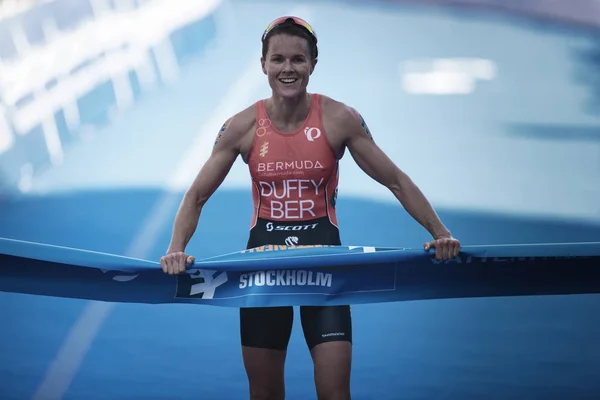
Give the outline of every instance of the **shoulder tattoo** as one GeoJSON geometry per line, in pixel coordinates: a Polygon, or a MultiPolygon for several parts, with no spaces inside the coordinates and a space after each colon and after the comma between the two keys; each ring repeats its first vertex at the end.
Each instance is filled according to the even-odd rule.
{"type": "Polygon", "coordinates": [[[231,120],[229,118],[222,126],[219,131],[216,138],[214,145],[216,146],[217,142],[218,143],[222,136],[225,132],[226,131],[231,120]]]}
{"type": "Polygon", "coordinates": [[[364,119],[361,114],[358,114],[361,121],[361,126],[371,141],[374,141],[373,137],[364,119]]]}

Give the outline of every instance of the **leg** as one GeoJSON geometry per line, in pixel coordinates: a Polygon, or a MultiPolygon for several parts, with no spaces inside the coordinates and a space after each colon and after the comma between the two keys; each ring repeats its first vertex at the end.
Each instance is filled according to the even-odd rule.
{"type": "Polygon", "coordinates": [[[350,385],[352,350],[352,333],[351,314],[349,306],[338,306],[310,307],[301,307],[301,317],[304,335],[314,363],[314,375],[318,400],[351,400],[350,385]]]}
{"type": "Polygon", "coordinates": [[[243,360],[249,383],[250,400],[281,400],[285,399],[284,374],[284,365],[293,322],[293,307],[274,307],[272,308],[240,308],[240,329],[243,360]]]}

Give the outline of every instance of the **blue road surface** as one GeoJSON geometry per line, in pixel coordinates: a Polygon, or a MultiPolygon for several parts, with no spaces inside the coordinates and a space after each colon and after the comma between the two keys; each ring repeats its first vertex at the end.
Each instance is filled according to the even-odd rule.
{"type": "MultiPolygon", "coordinates": [[[[126,2],[54,0],[0,19],[0,237],[45,243],[155,260],[165,253],[179,200],[209,153],[218,130],[228,116],[271,93],[260,67],[260,34],[269,21],[290,13],[306,18],[318,31],[320,59],[308,89],[348,103],[363,114],[377,143],[423,190],[453,234],[465,245],[600,242],[600,91],[598,84],[600,44],[594,31],[524,22],[524,18],[377,2],[317,2],[214,0],[204,2],[152,0],[126,2]]],[[[600,335],[600,297],[596,295],[551,296],[417,301],[353,306],[354,340],[352,399],[599,399],[600,335]]],[[[0,399],[187,399],[230,400],[247,398],[247,383],[241,358],[237,309],[180,304],[165,305],[108,303],[0,292],[0,399]]],[[[391,193],[363,174],[347,153],[342,162],[337,211],[344,245],[419,248],[430,236],[400,206],[391,193]]],[[[201,259],[244,249],[253,212],[248,169],[239,159],[221,188],[209,200],[188,251],[201,259]]],[[[315,399],[312,364],[296,317],[286,368],[287,400],[315,399]]]]}

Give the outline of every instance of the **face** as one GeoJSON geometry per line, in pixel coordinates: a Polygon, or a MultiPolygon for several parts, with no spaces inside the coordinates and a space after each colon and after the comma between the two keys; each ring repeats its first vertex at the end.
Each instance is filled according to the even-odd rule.
{"type": "Polygon", "coordinates": [[[268,51],[266,57],[261,60],[263,72],[267,75],[269,83],[274,93],[282,97],[295,97],[305,92],[316,62],[311,58],[310,54],[309,45],[306,39],[300,37],[283,34],[279,34],[270,38],[268,51]]]}

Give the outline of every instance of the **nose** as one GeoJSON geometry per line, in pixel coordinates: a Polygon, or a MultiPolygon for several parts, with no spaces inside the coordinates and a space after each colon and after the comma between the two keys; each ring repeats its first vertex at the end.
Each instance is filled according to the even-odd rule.
{"type": "Polygon", "coordinates": [[[286,60],[284,61],[283,70],[284,72],[293,71],[292,63],[291,60],[286,60]]]}

